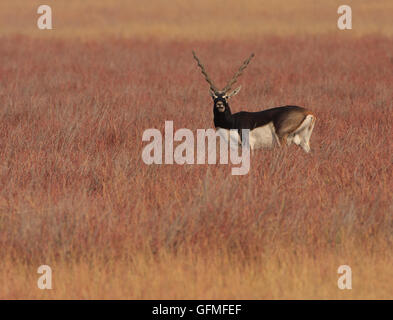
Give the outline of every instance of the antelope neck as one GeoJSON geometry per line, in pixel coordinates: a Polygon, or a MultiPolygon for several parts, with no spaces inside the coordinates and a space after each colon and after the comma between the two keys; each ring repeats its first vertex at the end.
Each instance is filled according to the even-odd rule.
{"type": "Polygon", "coordinates": [[[235,129],[234,124],[234,120],[228,104],[224,101],[225,108],[224,112],[219,112],[215,106],[214,107],[214,123],[216,128],[219,127],[219,128],[228,129],[235,129]]]}

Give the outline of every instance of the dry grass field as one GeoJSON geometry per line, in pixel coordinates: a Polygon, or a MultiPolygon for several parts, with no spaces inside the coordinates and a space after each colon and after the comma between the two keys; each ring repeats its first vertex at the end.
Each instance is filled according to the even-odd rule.
{"type": "Polygon", "coordinates": [[[353,6],[353,31],[339,31],[336,26],[338,1],[328,5],[324,1],[293,1],[290,8],[281,2],[250,1],[242,7],[238,1],[192,1],[189,7],[182,1],[152,1],[143,6],[132,1],[59,1],[53,4],[53,31],[39,31],[36,27],[38,1],[5,1],[0,4],[0,164],[0,299],[300,299],[393,299],[393,25],[390,19],[393,9],[391,1],[346,1],[353,6]],[[288,104],[303,105],[316,113],[317,121],[311,140],[312,154],[306,154],[299,148],[260,150],[252,155],[250,173],[244,176],[231,176],[231,165],[147,165],[141,160],[143,131],[150,128],[163,129],[165,120],[173,120],[175,128],[213,128],[212,104],[206,84],[190,53],[196,50],[217,83],[223,86],[250,51],[257,54],[239,81],[243,89],[231,102],[232,111],[253,111],[288,104]],[[37,268],[43,264],[51,265],[53,272],[53,290],[39,290],[37,268]],[[337,268],[344,263],[352,267],[353,290],[339,290],[337,268]],[[278,21],[281,7],[283,20],[278,21]]]}

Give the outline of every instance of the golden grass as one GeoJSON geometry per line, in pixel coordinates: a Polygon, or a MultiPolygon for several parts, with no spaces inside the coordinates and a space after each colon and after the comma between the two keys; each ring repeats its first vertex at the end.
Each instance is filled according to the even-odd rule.
{"type": "Polygon", "coordinates": [[[320,252],[312,257],[306,250],[299,252],[290,247],[279,249],[275,252],[251,261],[243,262],[232,256],[218,252],[206,254],[202,252],[195,254],[186,253],[178,254],[163,252],[154,257],[144,254],[137,254],[128,261],[123,259],[104,261],[97,259],[82,259],[78,262],[66,262],[58,261],[51,264],[53,275],[53,290],[39,290],[36,283],[39,276],[36,272],[36,266],[32,264],[24,265],[13,263],[8,258],[2,265],[1,279],[3,287],[0,293],[0,299],[167,299],[348,299],[392,299],[392,282],[393,272],[391,266],[392,260],[391,249],[388,255],[372,254],[346,245],[335,251],[320,252]],[[337,284],[338,276],[337,269],[340,264],[349,264],[352,269],[352,290],[339,290],[337,284]]]}
{"type": "Polygon", "coordinates": [[[37,37],[72,37],[105,39],[109,37],[128,37],[168,39],[245,39],[249,40],[268,35],[299,35],[333,33],[337,32],[338,6],[344,4],[351,5],[353,12],[353,30],[344,32],[354,36],[377,33],[390,36],[393,34],[391,19],[393,12],[393,2],[389,0],[381,0],[377,1],[367,0],[360,1],[350,0],[343,2],[339,0],[293,0],[289,1],[279,0],[264,1],[256,0],[239,1],[235,0],[194,0],[190,1],[174,0],[169,1],[155,0],[148,1],[128,0],[107,1],[101,0],[58,0],[52,3],[54,31],[39,31],[36,25],[38,6],[43,4],[39,1],[13,0],[3,0],[0,4],[0,35],[21,34],[37,37]]]}

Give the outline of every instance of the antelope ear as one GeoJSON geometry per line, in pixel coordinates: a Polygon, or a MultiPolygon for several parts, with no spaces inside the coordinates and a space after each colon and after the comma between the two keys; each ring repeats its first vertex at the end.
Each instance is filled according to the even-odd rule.
{"type": "Polygon", "coordinates": [[[228,99],[234,96],[238,93],[239,93],[239,92],[241,88],[241,86],[240,86],[234,90],[229,94],[225,97],[228,99]]]}
{"type": "Polygon", "coordinates": [[[211,89],[210,88],[209,92],[211,96],[213,99],[217,98],[217,96],[215,92],[211,89]]]}

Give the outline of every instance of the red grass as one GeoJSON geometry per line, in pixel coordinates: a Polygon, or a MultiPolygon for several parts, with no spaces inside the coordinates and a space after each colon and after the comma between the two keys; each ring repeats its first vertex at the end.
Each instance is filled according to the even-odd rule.
{"type": "Polygon", "coordinates": [[[11,281],[5,273],[0,298],[36,298],[45,295],[35,288],[37,266],[45,263],[54,267],[54,290],[43,297],[78,298],[82,297],[185,298],[343,297],[336,285],[338,265],[349,263],[353,268],[356,285],[348,297],[391,298],[393,251],[393,171],[392,162],[393,40],[375,36],[356,39],[321,37],[263,38],[254,42],[228,41],[172,42],[117,40],[103,42],[63,40],[33,40],[17,37],[2,37],[0,75],[0,257],[6,269],[15,273],[11,281]],[[286,150],[261,150],[252,155],[250,174],[232,177],[229,165],[145,165],[141,159],[143,130],[150,128],[163,129],[165,120],[173,120],[175,129],[185,127],[193,130],[213,127],[211,102],[206,84],[190,53],[196,50],[211,76],[222,87],[250,51],[257,54],[239,81],[243,89],[231,102],[232,111],[253,111],[286,104],[303,105],[316,113],[317,121],[311,140],[312,155],[293,146],[286,150]]]}

